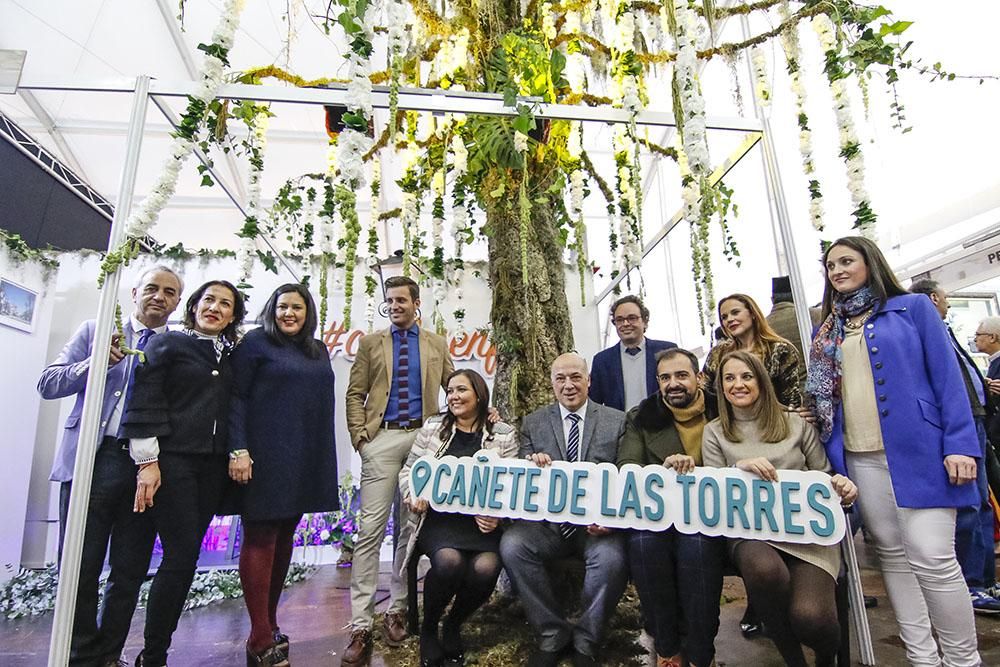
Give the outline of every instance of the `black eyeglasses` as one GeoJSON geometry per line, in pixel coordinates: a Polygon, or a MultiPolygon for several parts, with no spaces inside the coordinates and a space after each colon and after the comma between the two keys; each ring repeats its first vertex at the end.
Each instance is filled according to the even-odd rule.
{"type": "Polygon", "coordinates": [[[635,324],[642,318],[638,315],[631,315],[627,316],[614,317],[612,320],[615,325],[631,324],[635,324]]]}

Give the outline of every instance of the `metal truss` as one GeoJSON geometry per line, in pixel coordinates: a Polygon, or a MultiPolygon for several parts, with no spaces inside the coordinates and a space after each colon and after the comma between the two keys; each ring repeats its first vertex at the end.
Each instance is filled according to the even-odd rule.
{"type": "Polygon", "coordinates": [[[6,115],[0,112],[0,135],[16,148],[95,210],[110,223],[113,219],[114,207],[111,203],[39,143],[6,115]]]}

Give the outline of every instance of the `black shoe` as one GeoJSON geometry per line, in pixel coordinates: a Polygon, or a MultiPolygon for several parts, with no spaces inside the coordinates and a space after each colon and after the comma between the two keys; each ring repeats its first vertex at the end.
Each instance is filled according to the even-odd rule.
{"type": "Polygon", "coordinates": [[[141,651],[136,657],[135,663],[135,667],[167,667],[165,663],[162,665],[155,665],[147,661],[144,657],[143,653],[141,651]]]}
{"type": "Polygon", "coordinates": [[[563,652],[562,650],[553,652],[539,649],[535,649],[529,657],[526,667],[557,667],[563,652]]]}
{"type": "Polygon", "coordinates": [[[863,595],[863,599],[864,607],[867,609],[876,608],[878,605],[878,600],[876,596],[863,595]]]}
{"type": "Polygon", "coordinates": [[[441,645],[443,649],[444,657],[444,665],[447,667],[462,667],[465,665],[464,654],[464,644],[458,627],[453,628],[445,621],[442,631],[442,638],[441,645]]]}
{"type": "Polygon", "coordinates": [[[596,667],[599,665],[598,661],[594,657],[578,651],[574,651],[572,658],[572,663],[574,667],[596,667]]]}
{"type": "Polygon", "coordinates": [[[444,653],[442,649],[441,644],[436,634],[430,632],[424,633],[422,632],[419,637],[420,661],[421,667],[442,667],[444,664],[444,653]]]}

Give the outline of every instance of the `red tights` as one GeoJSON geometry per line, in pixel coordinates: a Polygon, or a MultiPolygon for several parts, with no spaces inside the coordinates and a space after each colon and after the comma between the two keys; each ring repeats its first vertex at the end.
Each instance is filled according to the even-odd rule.
{"type": "Polygon", "coordinates": [[[278,628],[276,616],[277,607],[291,561],[294,532],[300,518],[269,521],[247,521],[243,523],[243,541],[241,548],[239,567],[244,596],[251,623],[251,631],[248,643],[251,649],[258,654],[264,651],[273,644],[273,634],[278,628]]]}

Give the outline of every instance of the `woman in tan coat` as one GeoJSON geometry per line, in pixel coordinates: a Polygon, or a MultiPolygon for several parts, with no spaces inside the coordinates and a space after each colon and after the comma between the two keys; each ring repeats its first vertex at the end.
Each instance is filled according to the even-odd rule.
{"type": "Polygon", "coordinates": [[[461,369],[450,374],[446,386],[447,412],[427,421],[418,433],[410,454],[398,477],[401,496],[411,510],[410,521],[414,524],[403,566],[404,570],[417,548],[430,559],[431,565],[424,582],[424,613],[420,635],[421,666],[464,665],[464,651],[460,635],[461,624],[488,599],[494,588],[501,568],[499,518],[440,512],[429,509],[427,501],[411,497],[409,485],[409,470],[421,455],[469,457],[481,449],[496,450],[501,457],[511,458],[517,455],[518,445],[517,431],[507,423],[488,423],[489,391],[484,379],[476,371],[461,369]],[[450,602],[452,606],[439,635],[439,623],[450,602]]]}
{"type": "MultiPolygon", "coordinates": [[[[750,601],[768,629],[768,633],[788,666],[803,667],[807,665],[802,649],[802,643],[816,651],[816,667],[833,665],[840,641],[835,596],[835,582],[840,569],[839,545],[829,546],[735,539],[730,541],[732,553],[748,590],[750,601]]],[[[720,417],[706,425],[703,438],[702,455],[705,466],[725,467],[733,466],[769,481],[778,481],[779,469],[832,471],[815,428],[796,413],[783,410],[776,398],[774,388],[760,359],[746,350],[727,354],[721,361],[716,387],[720,398],[720,417]]],[[[852,503],[857,495],[857,487],[843,475],[836,474],[831,477],[832,486],[845,503],[852,503]]]]}

